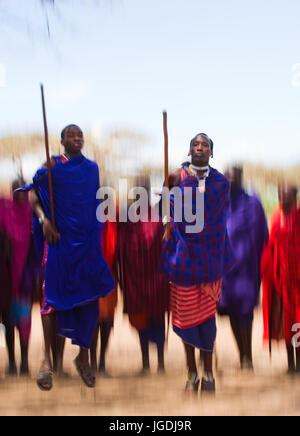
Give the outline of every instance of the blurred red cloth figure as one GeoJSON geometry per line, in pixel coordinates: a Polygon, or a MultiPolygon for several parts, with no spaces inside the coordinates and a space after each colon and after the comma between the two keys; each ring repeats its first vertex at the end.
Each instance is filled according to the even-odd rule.
{"type": "Polygon", "coordinates": [[[271,219],[269,241],[264,250],[261,263],[263,287],[263,308],[264,330],[264,340],[269,340],[270,348],[271,349],[271,339],[279,340],[284,338],[287,350],[288,364],[289,372],[300,371],[300,355],[298,347],[296,350],[296,367],[294,356],[294,346],[292,339],[296,332],[292,330],[293,325],[300,322],[300,210],[297,210],[296,196],[297,192],[295,188],[289,187],[280,187],[279,192],[280,205],[274,212],[271,219]]]}
{"type": "MultiPolygon", "coordinates": [[[[97,347],[99,331],[100,331],[100,360],[98,368],[99,372],[106,372],[106,363],[105,358],[111,330],[114,324],[114,317],[118,299],[117,286],[116,284],[116,288],[105,297],[99,299],[99,319],[95,331],[90,352],[91,356],[91,364],[95,373],[97,369],[97,347]]],[[[103,255],[108,264],[108,265],[117,284],[117,233],[118,223],[107,220],[103,227],[101,234],[101,242],[103,255]]]]}
{"type": "MultiPolygon", "coordinates": [[[[103,254],[110,268],[114,278],[116,281],[117,275],[117,234],[118,222],[112,222],[108,220],[105,225],[104,233],[102,239],[102,248],[103,254]]],[[[117,286],[114,291],[113,291],[104,298],[99,298],[99,303],[100,307],[99,316],[100,321],[113,321],[115,311],[117,303],[117,286]]]]}
{"type": "Polygon", "coordinates": [[[118,236],[119,246],[119,254],[120,286],[124,295],[124,312],[128,314],[131,325],[138,330],[142,354],[143,364],[143,371],[149,371],[149,342],[153,342],[157,345],[158,357],[158,370],[164,370],[165,317],[165,313],[168,311],[169,291],[168,281],[165,275],[159,273],[159,266],[163,242],[163,237],[164,229],[161,221],[155,222],[151,222],[151,208],[149,205],[148,214],[148,221],[141,220],[135,223],[129,222],[119,224],[119,232],[118,236]]]}

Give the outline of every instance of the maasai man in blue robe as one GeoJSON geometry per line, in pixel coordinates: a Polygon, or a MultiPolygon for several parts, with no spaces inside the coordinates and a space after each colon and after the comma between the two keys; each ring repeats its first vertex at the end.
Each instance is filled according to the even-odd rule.
{"type": "Polygon", "coordinates": [[[252,329],[254,308],[258,305],[260,292],[261,278],[260,268],[261,262],[261,258],[264,246],[268,239],[268,227],[264,211],[260,202],[256,196],[247,194],[243,188],[242,183],[242,168],[235,166],[225,172],[231,183],[230,211],[227,223],[227,229],[230,243],[234,252],[235,261],[232,268],[224,277],[222,286],[221,299],[218,308],[219,315],[229,315],[231,325],[239,351],[240,357],[240,363],[242,368],[253,369],[252,358],[252,329]]]}
{"type": "Polygon", "coordinates": [[[190,146],[191,164],[185,163],[169,177],[169,188],[178,187],[182,195],[181,207],[183,212],[180,218],[180,206],[176,205],[176,194],[170,196],[171,204],[171,231],[170,236],[165,243],[162,256],[162,266],[168,275],[171,284],[170,289],[170,306],[174,331],[180,336],[184,343],[188,368],[187,391],[197,392],[199,384],[198,372],[195,360],[195,348],[199,348],[203,352],[204,370],[201,385],[201,391],[215,391],[215,383],[212,366],[212,358],[216,333],[216,304],[219,300],[219,296],[224,272],[231,265],[231,252],[226,230],[226,222],[229,204],[229,197],[230,185],[228,179],[215,169],[209,167],[209,161],[213,154],[213,142],[207,135],[202,133],[195,136],[191,141],[190,146]],[[190,206],[195,217],[194,231],[191,225],[191,218],[187,219],[190,206]],[[192,201],[188,200],[189,192],[192,192],[192,201]],[[203,200],[197,206],[197,197],[203,200]]]}
{"type": "MultiPolygon", "coordinates": [[[[66,161],[64,163],[60,156],[52,158],[52,172],[54,205],[56,230],[52,226],[50,220],[50,207],[47,170],[44,166],[34,175],[30,199],[33,210],[41,225],[45,239],[49,243],[45,275],[45,296],[48,306],[55,308],[58,324],[58,334],[72,339],[72,343],[80,347],[80,351],[75,360],[76,367],[85,384],[89,387],[95,387],[95,378],[89,364],[89,356],[88,351],[90,347],[94,330],[98,320],[99,312],[98,299],[107,295],[115,287],[114,282],[108,266],[102,254],[100,238],[100,224],[97,219],[96,212],[99,202],[96,198],[96,194],[99,188],[99,173],[97,164],[85,158],[81,153],[84,143],[83,133],[77,125],[70,125],[63,129],[61,136],[61,142],[65,150],[66,161]]],[[[44,362],[44,370],[50,368],[50,362],[44,362]]],[[[53,383],[49,380],[50,389],[53,383]]]]}

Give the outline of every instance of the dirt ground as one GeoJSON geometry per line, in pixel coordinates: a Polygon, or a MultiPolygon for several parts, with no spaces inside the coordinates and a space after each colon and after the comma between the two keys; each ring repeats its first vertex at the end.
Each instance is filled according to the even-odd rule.
{"type": "MultiPolygon", "coordinates": [[[[123,316],[120,308],[117,312],[114,331],[111,337],[107,358],[107,367],[110,377],[98,376],[96,389],[89,389],[83,385],[77,374],[73,363],[77,350],[67,340],[64,360],[65,369],[71,377],[62,380],[54,378],[54,386],[50,392],[43,392],[38,389],[35,381],[42,355],[42,334],[39,307],[35,305],[33,311],[33,322],[30,349],[30,362],[31,376],[24,378],[5,377],[5,368],[7,364],[6,348],[0,348],[0,415],[45,415],[72,416],[77,415],[166,416],[223,415],[300,415],[300,378],[286,375],[286,360],[284,344],[274,345],[271,361],[267,349],[263,348],[262,339],[262,318],[260,309],[255,314],[253,341],[254,374],[239,371],[238,355],[227,318],[217,318],[218,330],[216,346],[217,365],[216,378],[216,396],[212,397],[185,398],[183,391],[186,373],[183,347],[178,337],[170,330],[169,338],[166,350],[166,374],[156,375],[156,351],[151,349],[151,374],[145,377],[138,376],[141,365],[141,359],[136,332],[130,328],[127,318],[123,316]]],[[[19,360],[19,349],[16,354],[19,360]]]]}

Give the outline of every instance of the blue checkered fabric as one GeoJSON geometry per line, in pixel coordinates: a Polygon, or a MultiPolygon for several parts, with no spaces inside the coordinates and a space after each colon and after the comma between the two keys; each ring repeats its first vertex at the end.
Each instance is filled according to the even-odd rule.
{"type": "Polygon", "coordinates": [[[192,224],[185,221],[184,216],[184,187],[192,187],[192,212],[196,213],[196,189],[198,189],[198,181],[196,177],[186,173],[186,177],[181,177],[180,181],[178,185],[182,192],[182,206],[183,210],[182,217],[182,222],[174,222],[174,197],[170,194],[171,214],[171,234],[169,239],[165,242],[162,253],[161,264],[161,268],[168,276],[170,281],[180,286],[191,286],[203,283],[212,283],[222,278],[225,271],[229,270],[233,261],[233,257],[226,229],[226,224],[229,207],[230,195],[230,183],[226,177],[215,169],[210,168],[210,172],[206,180],[206,188],[204,196],[204,227],[202,231],[198,233],[186,233],[186,226],[192,224]]]}

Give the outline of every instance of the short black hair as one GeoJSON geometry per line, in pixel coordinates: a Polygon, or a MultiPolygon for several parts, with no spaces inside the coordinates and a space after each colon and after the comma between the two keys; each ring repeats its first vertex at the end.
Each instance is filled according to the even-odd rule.
{"type": "Polygon", "coordinates": [[[211,139],[207,134],[203,133],[198,133],[198,134],[194,136],[192,140],[190,142],[190,148],[191,148],[193,144],[197,137],[202,136],[206,137],[209,141],[211,146],[211,150],[213,153],[213,145],[214,145],[212,140],[211,139]]]}
{"type": "Polygon", "coordinates": [[[68,124],[70,125],[65,126],[61,132],[61,140],[63,140],[66,132],[69,128],[74,127],[78,128],[80,131],[81,129],[78,125],[74,124],[68,124]]]}

